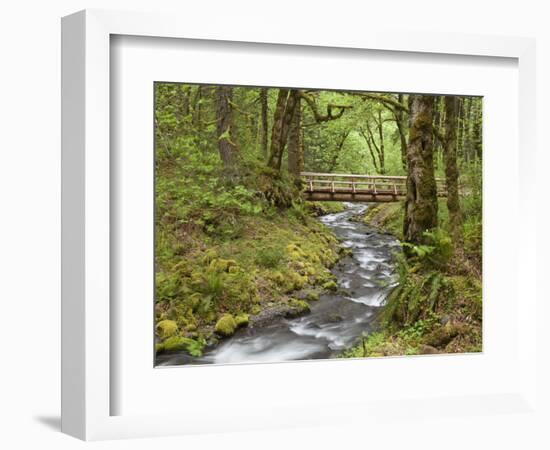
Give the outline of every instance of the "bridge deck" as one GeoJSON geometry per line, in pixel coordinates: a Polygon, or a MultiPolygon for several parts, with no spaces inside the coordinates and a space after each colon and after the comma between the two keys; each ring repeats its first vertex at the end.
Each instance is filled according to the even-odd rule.
{"type": "MultiPolygon", "coordinates": [[[[395,176],[340,174],[301,172],[305,185],[304,195],[306,200],[317,201],[337,201],[360,202],[395,202],[404,198],[406,194],[406,176],[395,176]]],[[[446,189],[444,180],[436,178],[437,196],[446,196],[446,189]]]]}

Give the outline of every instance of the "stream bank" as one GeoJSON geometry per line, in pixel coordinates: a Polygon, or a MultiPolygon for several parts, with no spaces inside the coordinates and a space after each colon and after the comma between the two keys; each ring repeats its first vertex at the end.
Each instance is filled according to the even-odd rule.
{"type": "Polygon", "coordinates": [[[348,249],[351,253],[341,258],[331,270],[337,282],[325,284],[331,289],[322,293],[318,299],[309,299],[309,313],[290,318],[285,313],[262,320],[252,317],[249,324],[215,346],[205,348],[201,356],[194,357],[184,352],[159,354],[157,358],[157,365],[250,363],[255,362],[275,362],[310,359],[324,359],[337,356],[344,350],[353,346],[362,335],[372,329],[374,319],[388,294],[395,285],[395,275],[392,263],[394,252],[400,250],[400,244],[395,237],[379,231],[353,218],[364,215],[368,205],[357,204],[346,204],[346,209],[342,212],[321,216],[318,220],[331,230],[344,248],[348,249]]]}

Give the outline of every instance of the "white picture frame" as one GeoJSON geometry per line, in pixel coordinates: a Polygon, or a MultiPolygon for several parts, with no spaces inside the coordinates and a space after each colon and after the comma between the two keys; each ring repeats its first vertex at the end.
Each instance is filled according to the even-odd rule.
{"type": "MultiPolygon", "coordinates": [[[[355,30],[329,34],[312,30],[305,36],[297,30],[254,25],[236,28],[222,20],[211,28],[170,15],[88,10],[65,17],[62,23],[62,319],[62,431],[84,440],[157,436],[191,433],[243,430],[352,421],[360,417],[384,416],[384,420],[397,421],[420,414],[431,408],[441,417],[450,416],[495,415],[504,411],[520,414],[538,415],[536,375],[536,294],[526,295],[518,305],[517,329],[520,367],[514,389],[488,395],[479,393],[455,397],[402,396],[385,402],[345,401],[335,404],[278,405],[271,410],[236,412],[231,420],[227,420],[227,411],[213,411],[210,416],[189,413],[113,415],[112,394],[117,387],[111,375],[111,340],[116,324],[111,321],[110,299],[112,286],[111,273],[111,184],[116,176],[110,169],[111,36],[137,36],[264,44],[280,44],[332,49],[364,49],[380,51],[510,58],[518,61],[518,95],[519,176],[513,197],[525,199],[518,206],[526,230],[535,228],[534,199],[528,193],[534,189],[533,178],[527,175],[535,171],[535,44],[532,39],[427,33],[403,33],[355,30]],[[399,414],[391,414],[391,407],[397,400],[400,405],[399,414]]],[[[524,241],[514,249],[520,261],[535,261],[536,239],[534,233],[524,233],[524,241]]],[[[528,280],[530,268],[518,262],[517,280],[528,280]]],[[[311,363],[297,363],[313,371],[311,363]]]]}

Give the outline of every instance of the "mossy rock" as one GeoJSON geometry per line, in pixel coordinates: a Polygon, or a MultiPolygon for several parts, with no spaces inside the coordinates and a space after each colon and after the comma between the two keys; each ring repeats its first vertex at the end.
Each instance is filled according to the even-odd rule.
{"type": "Polygon", "coordinates": [[[237,328],[237,323],[234,317],[230,314],[225,314],[219,319],[215,325],[215,332],[221,336],[227,337],[233,335],[237,328]]]}
{"type": "Polygon", "coordinates": [[[248,325],[249,323],[249,315],[245,313],[241,314],[239,314],[235,316],[235,322],[238,328],[239,327],[243,327],[248,325]]]}
{"type": "Polygon", "coordinates": [[[203,343],[197,340],[190,338],[186,337],[172,336],[167,339],[161,343],[156,345],[156,349],[157,353],[168,352],[172,352],[185,351],[191,355],[197,357],[202,355],[202,349],[204,345],[203,343]]]}
{"type": "Polygon", "coordinates": [[[334,292],[338,290],[338,286],[336,282],[332,280],[324,283],[322,287],[326,290],[332,291],[334,292]]]}
{"type": "Polygon", "coordinates": [[[156,324],[156,329],[157,333],[161,339],[165,339],[172,336],[176,334],[177,330],[177,323],[172,320],[162,320],[156,324]]]}
{"type": "Polygon", "coordinates": [[[309,301],[318,301],[320,298],[320,296],[319,292],[315,291],[308,291],[305,298],[309,301]]]}
{"type": "Polygon", "coordinates": [[[291,298],[288,303],[291,308],[293,309],[292,314],[294,315],[298,315],[306,313],[310,311],[310,307],[308,303],[306,301],[293,298],[291,298]]]}
{"type": "Polygon", "coordinates": [[[260,305],[253,305],[251,309],[251,313],[254,315],[255,315],[259,314],[262,310],[260,305]]]}
{"type": "Polygon", "coordinates": [[[454,324],[449,321],[446,325],[438,327],[431,331],[424,339],[424,343],[428,345],[439,349],[444,347],[452,341],[456,337],[460,334],[463,334],[466,330],[464,325],[459,323],[454,324]]]}
{"type": "Polygon", "coordinates": [[[307,277],[301,275],[295,271],[289,270],[285,275],[284,291],[288,293],[293,291],[298,290],[303,288],[307,282],[307,277]]]}

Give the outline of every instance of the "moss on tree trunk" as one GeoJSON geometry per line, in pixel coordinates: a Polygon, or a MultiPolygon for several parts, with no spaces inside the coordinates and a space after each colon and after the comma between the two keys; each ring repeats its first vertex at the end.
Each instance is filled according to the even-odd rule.
{"type": "Polygon", "coordinates": [[[411,122],[407,155],[408,174],[407,179],[407,194],[405,204],[405,215],[403,235],[407,242],[420,243],[424,241],[423,232],[437,227],[437,188],[434,174],[433,157],[433,111],[434,97],[424,95],[411,95],[409,98],[410,106],[411,122]]]}

